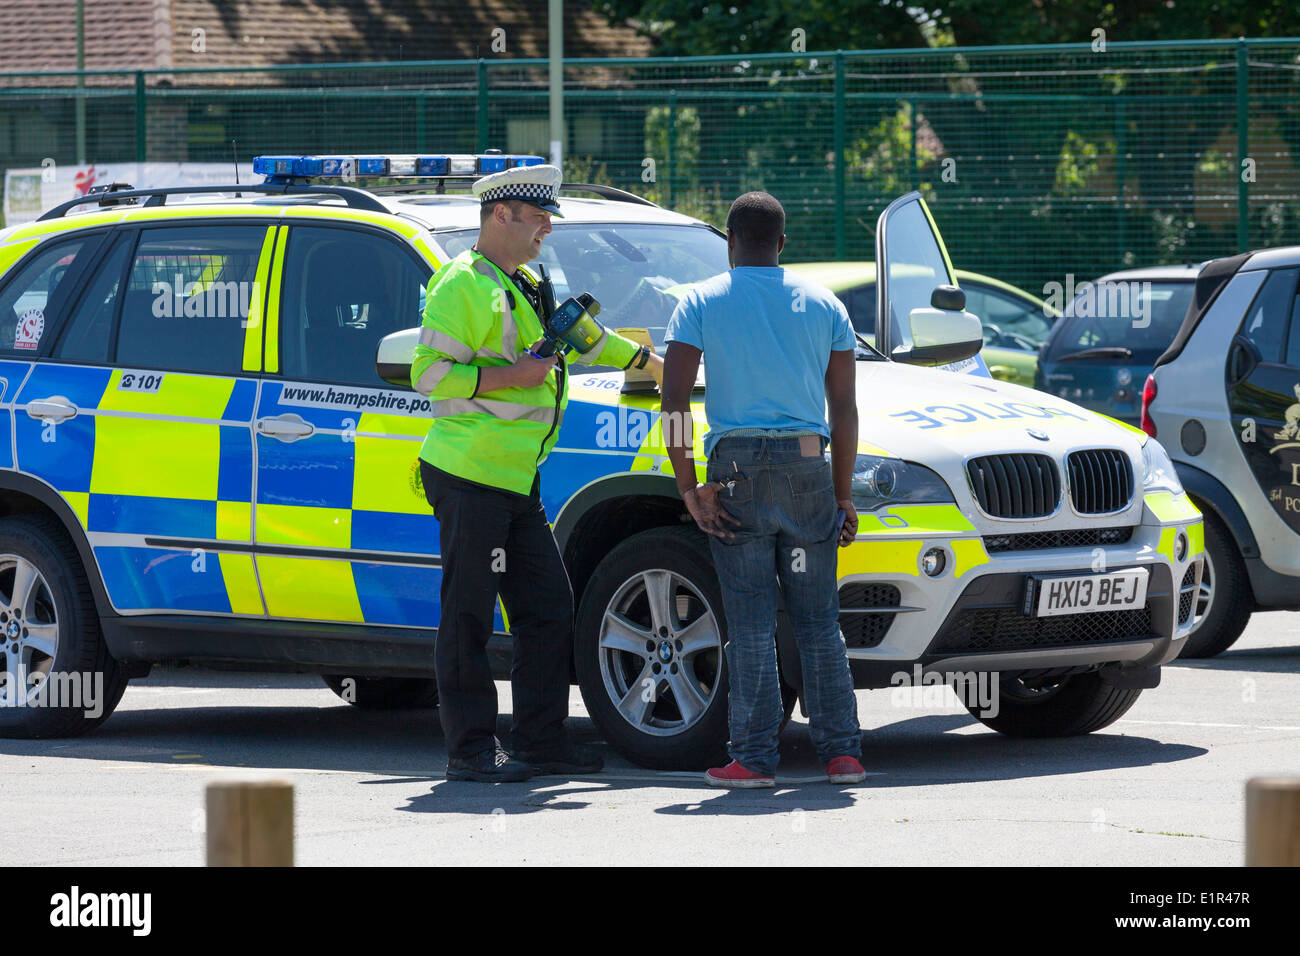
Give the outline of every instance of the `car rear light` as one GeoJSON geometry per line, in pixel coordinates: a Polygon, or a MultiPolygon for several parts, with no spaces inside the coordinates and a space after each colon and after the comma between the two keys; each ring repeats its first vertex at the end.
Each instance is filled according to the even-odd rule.
{"type": "Polygon", "coordinates": [[[1150,407],[1157,394],[1157,387],[1153,375],[1148,375],[1143,389],[1140,425],[1141,429],[1153,438],[1157,436],[1157,428],[1150,414],[1150,407]]]}

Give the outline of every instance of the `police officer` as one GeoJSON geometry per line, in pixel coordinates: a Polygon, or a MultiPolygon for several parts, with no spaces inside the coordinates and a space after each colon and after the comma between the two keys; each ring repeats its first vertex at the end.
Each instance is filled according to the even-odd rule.
{"type": "MultiPolygon", "coordinates": [[[[481,201],[478,243],[444,265],[429,282],[421,336],[412,367],[413,387],[430,398],[433,422],[420,452],[420,471],[426,497],[439,520],[442,568],[441,619],[434,651],[441,717],[448,753],[447,779],[517,781],[541,773],[592,773],[604,764],[594,749],[572,743],[566,734],[573,621],[573,593],[541,501],[539,468],[557,439],[566,404],[566,358],[561,351],[544,359],[533,355],[543,336],[537,279],[521,265],[538,257],[558,206],[561,171],[552,165],[513,168],[475,181],[472,191],[481,201]],[[512,637],[513,757],[494,738],[498,701],[487,654],[499,594],[512,637]]],[[[659,380],[663,361],[652,351],[607,330],[584,356],[574,352],[567,361],[650,369],[659,380]]]]}

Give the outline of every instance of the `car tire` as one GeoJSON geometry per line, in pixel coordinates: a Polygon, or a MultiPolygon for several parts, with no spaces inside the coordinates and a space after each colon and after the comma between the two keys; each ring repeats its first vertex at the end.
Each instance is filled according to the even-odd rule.
{"type": "Polygon", "coordinates": [[[1193,619],[1193,628],[1184,641],[1180,658],[1208,658],[1225,651],[1240,637],[1248,622],[1254,607],[1254,599],[1247,571],[1229,531],[1220,519],[1203,503],[1197,502],[1203,513],[1205,548],[1205,564],[1193,619]]]}
{"type": "Polygon", "coordinates": [[[588,713],[613,747],[638,765],[656,769],[695,770],[725,764],[728,738],[726,636],[722,597],[706,538],[692,526],[651,529],[627,539],[611,551],[594,572],[582,596],[575,630],[575,671],[588,713]],[[648,595],[653,588],[661,601],[657,615],[652,611],[648,595]],[[669,639],[674,634],[688,634],[687,644],[669,639]]]}
{"type": "Polygon", "coordinates": [[[61,523],[50,515],[29,514],[0,518],[0,651],[3,655],[4,689],[0,693],[0,738],[47,738],[76,736],[88,732],[108,718],[118,704],[128,683],[125,668],[110,655],[102,636],[94,598],[79,556],[61,523]]]}
{"type": "Polygon", "coordinates": [[[998,713],[992,716],[984,714],[978,705],[967,704],[967,710],[986,726],[1008,736],[1041,738],[1073,736],[1087,734],[1108,726],[1129,710],[1141,694],[1141,689],[1120,688],[1106,682],[1096,673],[1085,673],[1057,677],[1033,679],[1001,678],[998,682],[998,713]]]}
{"type": "Polygon", "coordinates": [[[356,677],[337,675],[324,675],[323,679],[326,685],[345,701],[359,708],[381,710],[429,709],[438,707],[438,694],[436,680],[431,678],[390,678],[356,677]]]}

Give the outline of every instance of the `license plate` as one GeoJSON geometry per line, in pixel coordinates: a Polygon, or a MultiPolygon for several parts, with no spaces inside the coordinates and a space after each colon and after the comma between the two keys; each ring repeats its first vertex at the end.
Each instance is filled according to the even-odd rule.
{"type": "Polygon", "coordinates": [[[1145,568],[1131,568],[1108,573],[1065,576],[1047,576],[1031,575],[1026,604],[1026,612],[1038,617],[1120,610],[1142,609],[1145,605],[1149,571],[1145,568]]]}

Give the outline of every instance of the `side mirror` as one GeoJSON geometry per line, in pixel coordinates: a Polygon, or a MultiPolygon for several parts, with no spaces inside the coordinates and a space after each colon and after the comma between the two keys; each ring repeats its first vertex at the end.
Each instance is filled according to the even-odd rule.
{"type": "MultiPolygon", "coordinates": [[[[895,349],[891,357],[895,360],[912,364],[925,364],[944,365],[971,358],[979,353],[983,346],[983,327],[978,317],[968,312],[934,308],[916,308],[909,315],[912,344],[910,349],[895,349]]],[[[964,300],[964,294],[958,289],[953,290],[964,300]]]]}
{"type": "Polygon", "coordinates": [[[377,376],[392,385],[411,389],[410,377],[415,348],[420,339],[420,328],[412,328],[389,334],[381,340],[377,349],[375,363],[377,376]]]}
{"type": "Polygon", "coordinates": [[[936,309],[960,312],[965,311],[966,299],[965,292],[956,286],[943,284],[938,286],[933,290],[931,298],[931,306],[936,309]]]}

